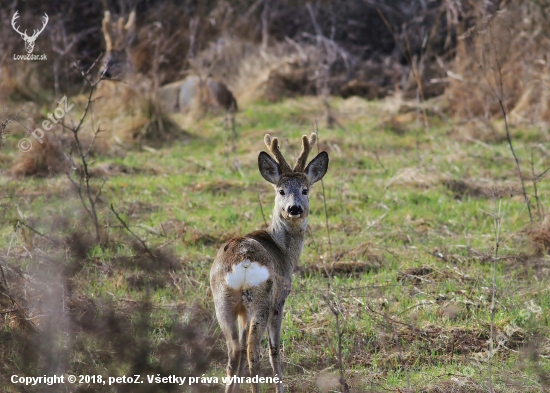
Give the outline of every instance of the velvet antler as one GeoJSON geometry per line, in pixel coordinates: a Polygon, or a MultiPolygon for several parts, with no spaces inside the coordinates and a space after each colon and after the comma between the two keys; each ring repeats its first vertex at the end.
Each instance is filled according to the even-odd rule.
{"type": "Polygon", "coordinates": [[[109,52],[112,48],[112,41],[110,33],[109,27],[111,20],[111,14],[109,11],[105,11],[104,18],[102,22],[102,25],[104,36],[106,43],[106,51],[109,52]]]}
{"type": "Polygon", "coordinates": [[[307,135],[302,135],[302,150],[298,158],[294,167],[293,172],[304,172],[306,167],[308,156],[311,151],[317,140],[317,135],[314,133],[312,133],[308,141],[307,135]]]}
{"type": "Polygon", "coordinates": [[[110,11],[105,11],[102,23],[102,27],[106,43],[106,52],[109,52],[113,49],[118,50],[133,37],[135,28],[135,21],[136,15],[134,10],[129,15],[126,24],[123,17],[120,17],[117,22],[113,22],[110,11]]]}
{"type": "Polygon", "coordinates": [[[278,138],[274,137],[273,139],[269,134],[266,134],[264,138],[265,143],[271,152],[274,156],[279,165],[282,174],[287,173],[291,173],[292,169],[291,168],[282,154],[279,147],[278,138]]]}

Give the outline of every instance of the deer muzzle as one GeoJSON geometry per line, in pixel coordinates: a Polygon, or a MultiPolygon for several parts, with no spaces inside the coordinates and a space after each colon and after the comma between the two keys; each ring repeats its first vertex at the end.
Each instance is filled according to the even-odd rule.
{"type": "Polygon", "coordinates": [[[300,217],[303,213],[303,209],[301,206],[295,205],[293,205],[288,208],[287,212],[290,218],[296,218],[300,217]]]}

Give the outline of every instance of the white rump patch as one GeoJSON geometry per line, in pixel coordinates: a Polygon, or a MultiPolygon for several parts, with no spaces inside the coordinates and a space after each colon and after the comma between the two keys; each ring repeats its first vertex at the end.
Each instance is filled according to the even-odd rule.
{"type": "Polygon", "coordinates": [[[259,285],[264,282],[269,278],[269,270],[265,267],[256,262],[252,262],[247,259],[233,266],[233,271],[227,274],[226,279],[227,284],[233,289],[238,290],[244,290],[259,285]]]}

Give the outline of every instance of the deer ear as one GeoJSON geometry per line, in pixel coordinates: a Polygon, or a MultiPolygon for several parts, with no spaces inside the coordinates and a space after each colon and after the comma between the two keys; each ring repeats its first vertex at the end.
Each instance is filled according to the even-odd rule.
{"type": "Polygon", "coordinates": [[[263,178],[269,182],[273,184],[277,184],[281,176],[281,170],[278,163],[268,154],[262,151],[258,157],[258,164],[259,170],[263,178]]]}
{"type": "Polygon", "coordinates": [[[304,171],[310,183],[313,184],[318,181],[322,179],[328,170],[329,158],[327,153],[324,151],[320,153],[309,163],[304,171]]]}

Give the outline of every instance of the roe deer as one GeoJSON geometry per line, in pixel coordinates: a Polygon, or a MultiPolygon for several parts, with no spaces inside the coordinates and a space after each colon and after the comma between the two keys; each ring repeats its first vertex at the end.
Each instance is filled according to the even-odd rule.
{"type": "MultiPolygon", "coordinates": [[[[277,386],[277,392],[282,393],[283,389],[279,347],[284,304],[290,292],[293,270],[299,261],[303,248],[309,211],[309,192],[312,185],[323,178],[328,168],[329,158],[326,152],[321,152],[306,166],[308,156],[317,139],[316,134],[302,137],[302,150],[293,169],[287,162],[280,151],[278,139],[266,134],[264,140],[275,159],[263,151],[259,154],[258,161],[259,170],[264,179],[273,184],[275,191],[275,204],[270,226],[265,230],[260,230],[230,240],[219,249],[210,272],[210,282],[218,321],[227,341],[229,361],[227,367],[228,378],[242,377],[247,362],[251,378],[259,375],[260,369],[259,353],[261,340],[266,328],[268,332],[270,361],[274,374],[278,374],[280,381],[277,386]]],[[[226,393],[237,392],[239,382],[226,385],[226,393]]],[[[252,383],[252,392],[260,393],[260,383],[252,383]]]]}
{"type": "Polygon", "coordinates": [[[100,75],[108,79],[117,79],[124,74],[126,74],[133,69],[133,63],[129,52],[132,44],[135,38],[135,11],[131,12],[125,25],[124,18],[120,17],[117,22],[111,22],[111,13],[106,10],[102,22],[102,29],[106,45],[106,50],[100,70],[100,75]]]}
{"type": "MultiPolygon", "coordinates": [[[[192,75],[184,79],[160,87],[157,92],[157,96],[165,109],[172,112],[181,111],[187,111],[199,107],[205,107],[209,109],[222,109],[228,111],[237,111],[237,102],[231,91],[222,83],[212,78],[202,78],[192,75]]],[[[131,12],[126,23],[124,23],[124,18],[119,18],[117,22],[112,22],[110,12],[106,10],[102,24],[102,28],[106,44],[106,50],[100,71],[100,75],[108,79],[119,79],[136,72],[136,66],[132,50],[132,45],[136,37],[135,28],[135,11],[131,12]]]]}

